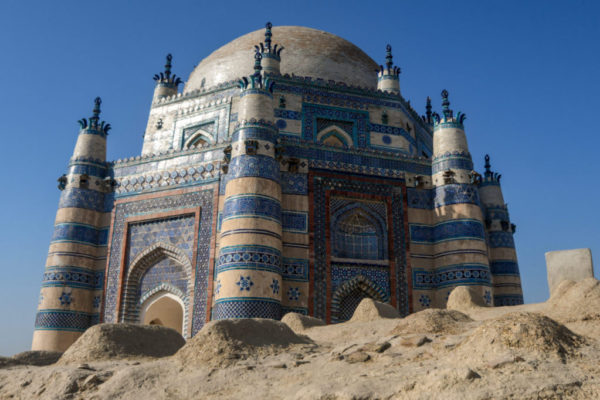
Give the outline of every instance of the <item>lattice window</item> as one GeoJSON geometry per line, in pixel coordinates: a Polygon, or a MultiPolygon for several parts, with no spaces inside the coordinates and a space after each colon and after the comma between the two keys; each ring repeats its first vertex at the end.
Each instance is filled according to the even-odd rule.
{"type": "Polygon", "coordinates": [[[383,243],[379,233],[378,224],[373,218],[360,209],[353,209],[341,218],[335,227],[333,249],[334,247],[334,256],[342,258],[359,259],[383,259],[383,243]]]}

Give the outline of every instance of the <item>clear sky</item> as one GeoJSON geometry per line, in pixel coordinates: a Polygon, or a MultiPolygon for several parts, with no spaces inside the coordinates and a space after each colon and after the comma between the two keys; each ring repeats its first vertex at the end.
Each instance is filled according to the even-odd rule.
{"type": "Polygon", "coordinates": [[[3,0],[0,4],[0,72],[2,77],[0,107],[2,185],[0,239],[0,355],[10,355],[30,347],[41,279],[59,197],[56,180],[64,172],[78,135],[77,119],[90,116],[95,96],[102,96],[103,117],[114,127],[108,139],[108,159],[113,160],[139,154],[154,86],[152,76],[163,69],[165,53],[174,54],[174,72],[186,79],[194,66],[215,49],[245,33],[262,28],[268,19],[275,25],[301,25],[328,31],[355,43],[379,63],[385,62],[385,44],[393,45],[395,62],[402,68],[401,81],[402,93],[421,114],[428,94],[439,112],[441,89],[448,89],[453,110],[467,113],[466,128],[470,149],[478,170],[482,171],[484,154],[490,153],[493,169],[503,174],[502,185],[512,220],[517,225],[516,242],[526,303],[542,301],[548,297],[544,253],[551,250],[590,247],[597,261],[600,254],[598,163],[600,94],[600,2],[592,0],[548,1],[281,1],[273,2],[209,1],[49,1],[3,0]]]}

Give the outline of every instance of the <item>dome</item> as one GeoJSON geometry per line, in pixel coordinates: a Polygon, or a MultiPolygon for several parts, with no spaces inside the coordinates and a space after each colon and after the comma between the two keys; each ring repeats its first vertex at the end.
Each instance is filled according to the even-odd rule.
{"type": "MultiPolygon", "coordinates": [[[[375,89],[377,85],[377,72],[378,64],[359,48],[348,41],[330,33],[310,28],[294,26],[272,27],[272,43],[285,46],[281,56],[280,73],[341,81],[347,84],[375,89]]],[[[205,87],[211,87],[227,81],[236,80],[253,72],[253,56],[254,46],[264,41],[264,28],[240,37],[219,48],[203,60],[192,72],[184,88],[184,93],[205,87]]]]}

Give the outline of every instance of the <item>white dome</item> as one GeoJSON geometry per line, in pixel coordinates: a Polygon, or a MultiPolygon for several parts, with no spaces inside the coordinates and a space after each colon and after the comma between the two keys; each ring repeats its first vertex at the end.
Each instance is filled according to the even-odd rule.
{"type": "MultiPolygon", "coordinates": [[[[375,89],[377,85],[377,72],[378,64],[359,48],[348,41],[330,33],[310,28],[293,26],[272,27],[272,43],[285,46],[281,56],[280,74],[292,74],[328,80],[341,81],[347,84],[375,89]]],[[[253,72],[254,59],[253,58],[254,46],[264,41],[264,28],[240,37],[219,48],[203,60],[192,72],[183,92],[188,92],[205,87],[211,87],[224,82],[236,80],[253,72]]]]}

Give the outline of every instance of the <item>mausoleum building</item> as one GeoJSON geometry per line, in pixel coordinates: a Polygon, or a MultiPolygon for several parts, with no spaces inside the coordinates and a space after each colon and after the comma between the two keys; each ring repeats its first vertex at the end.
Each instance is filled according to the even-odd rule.
{"type": "Polygon", "coordinates": [[[96,99],[91,118],[79,120],[81,129],[65,174],[59,178],[60,199],[45,269],[32,348],[64,351],[85,329],[100,322],[124,322],[158,324],[173,327],[189,339],[209,320],[254,317],[280,319],[287,311],[311,315],[335,324],[349,319],[360,300],[366,297],[391,304],[403,315],[431,307],[444,307],[451,289],[468,284],[485,305],[521,305],[523,298],[511,223],[500,185],[500,175],[491,171],[488,155],[483,174],[475,172],[465,133],[465,114],[451,110],[448,92],[442,90],[441,109],[435,113],[428,97],[421,116],[401,94],[400,68],[394,65],[391,46],[387,46],[383,65],[379,65],[354,44],[329,33],[304,27],[273,27],[268,23],[266,29],[252,32],[221,47],[199,63],[179,92],[182,80],[173,74],[170,54],[163,72],[155,76],[156,85],[140,156],[108,162],[105,147],[111,125],[100,120],[101,99],[96,99]]]}

